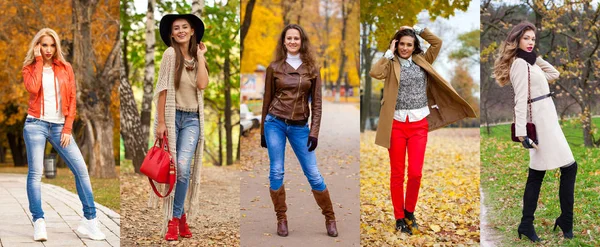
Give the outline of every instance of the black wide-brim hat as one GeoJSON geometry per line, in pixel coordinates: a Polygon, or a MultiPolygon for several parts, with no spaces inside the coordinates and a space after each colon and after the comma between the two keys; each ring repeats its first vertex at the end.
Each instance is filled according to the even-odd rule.
{"type": "Polygon", "coordinates": [[[163,16],[160,22],[160,26],[159,27],[161,38],[167,46],[171,46],[171,41],[172,25],[175,20],[180,19],[186,19],[191,25],[194,30],[196,37],[196,41],[198,44],[202,40],[205,29],[204,24],[200,18],[195,15],[191,14],[168,14],[163,16]]]}

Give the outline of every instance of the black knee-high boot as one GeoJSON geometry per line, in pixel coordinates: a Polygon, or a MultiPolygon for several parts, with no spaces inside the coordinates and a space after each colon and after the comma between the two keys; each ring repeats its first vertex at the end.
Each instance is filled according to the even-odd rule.
{"type": "Polygon", "coordinates": [[[573,216],[574,194],[574,189],[576,177],[577,169],[578,167],[576,162],[568,167],[560,168],[561,172],[559,192],[560,205],[561,209],[561,215],[556,219],[555,223],[554,230],[556,230],[556,226],[559,226],[563,232],[564,238],[573,238],[573,216]]]}
{"type": "Polygon", "coordinates": [[[546,171],[540,171],[534,170],[530,168],[529,171],[524,194],[523,201],[523,206],[521,222],[518,228],[518,234],[520,239],[522,234],[526,236],[532,241],[534,242],[538,242],[542,240],[537,236],[533,223],[534,219],[534,214],[536,210],[540,191],[543,180],[546,171]]]}

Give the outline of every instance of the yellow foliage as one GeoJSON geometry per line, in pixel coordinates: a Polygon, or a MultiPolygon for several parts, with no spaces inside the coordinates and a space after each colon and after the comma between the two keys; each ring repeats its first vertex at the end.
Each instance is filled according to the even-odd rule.
{"type": "MultiPolygon", "coordinates": [[[[341,58],[340,54],[342,22],[339,2],[335,1],[330,2],[329,6],[334,14],[330,13],[329,28],[325,28],[325,17],[320,9],[325,8],[320,0],[304,0],[302,11],[294,10],[302,13],[312,13],[300,15],[299,23],[307,33],[316,55],[317,63],[321,68],[322,79],[330,83],[337,80],[341,58]],[[326,61],[327,67],[323,67],[326,61]]],[[[266,67],[274,58],[274,52],[280,34],[284,26],[283,9],[278,1],[257,0],[252,15],[252,22],[244,42],[244,47],[241,73],[251,73],[260,65],[266,67]]],[[[358,65],[359,61],[359,13],[358,0],[352,3],[352,10],[347,22],[347,32],[344,52],[347,57],[345,68],[348,75],[350,85],[355,86],[359,85],[358,65]]],[[[242,1],[242,21],[247,1],[242,1]]],[[[299,16],[288,15],[294,24],[299,16]]],[[[292,8],[300,8],[295,4],[292,8]]]]}
{"type": "Polygon", "coordinates": [[[375,132],[366,132],[361,135],[361,182],[360,202],[361,206],[361,246],[433,246],[434,244],[451,245],[463,244],[478,245],[479,241],[479,172],[480,168],[479,163],[480,156],[479,149],[479,129],[451,129],[448,128],[430,132],[426,153],[420,192],[415,213],[421,234],[410,236],[406,234],[401,234],[395,230],[395,222],[389,188],[390,171],[388,153],[387,149],[374,145],[375,132]]]}

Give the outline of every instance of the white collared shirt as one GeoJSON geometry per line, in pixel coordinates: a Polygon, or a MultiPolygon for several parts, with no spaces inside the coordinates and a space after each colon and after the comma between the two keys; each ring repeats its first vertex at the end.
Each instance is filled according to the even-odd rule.
{"type": "Polygon", "coordinates": [[[430,113],[429,108],[430,107],[426,106],[421,108],[408,110],[404,109],[395,110],[394,115],[394,120],[396,120],[402,122],[406,122],[407,116],[409,122],[416,122],[421,120],[428,116],[430,113]]]}

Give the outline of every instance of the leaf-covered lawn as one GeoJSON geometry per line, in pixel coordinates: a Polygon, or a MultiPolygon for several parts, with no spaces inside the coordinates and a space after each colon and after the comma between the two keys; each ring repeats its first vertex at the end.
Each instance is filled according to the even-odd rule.
{"type": "Polygon", "coordinates": [[[374,144],[375,132],[366,132],[361,134],[361,190],[360,194],[361,208],[361,246],[431,246],[435,244],[448,245],[462,244],[467,245],[479,245],[479,215],[480,211],[479,180],[480,159],[479,152],[479,136],[478,129],[442,129],[430,133],[428,141],[419,198],[415,212],[421,234],[410,236],[396,232],[389,187],[390,170],[388,150],[374,144]]]}
{"type": "MultiPolygon", "coordinates": [[[[584,148],[580,125],[570,122],[565,122],[562,127],[579,167],[575,187],[574,228],[575,239],[565,241],[559,228],[553,233],[554,219],[560,215],[560,206],[558,194],[560,177],[559,169],[548,171],[543,181],[534,222],[538,236],[542,237],[544,246],[598,246],[600,238],[600,148],[584,148]]],[[[511,142],[509,138],[510,132],[510,125],[499,125],[491,128],[491,134],[487,135],[486,128],[481,128],[482,175],[481,184],[483,192],[486,194],[484,202],[489,211],[488,223],[501,237],[501,242],[497,246],[513,246],[517,243],[521,246],[534,246],[527,240],[519,240],[517,236],[517,228],[521,218],[522,200],[528,170],[529,156],[527,152],[520,144],[511,142]]],[[[596,126],[600,123],[600,119],[594,119],[596,126]]]]}

